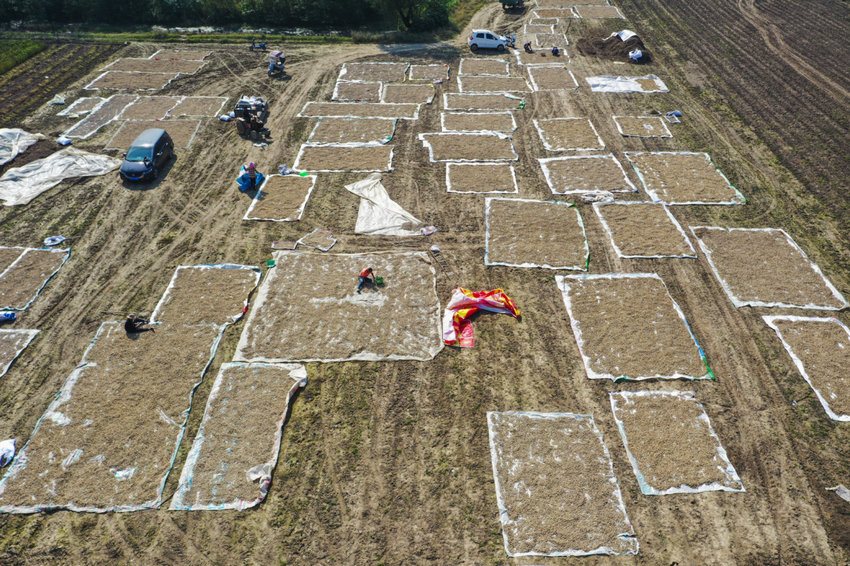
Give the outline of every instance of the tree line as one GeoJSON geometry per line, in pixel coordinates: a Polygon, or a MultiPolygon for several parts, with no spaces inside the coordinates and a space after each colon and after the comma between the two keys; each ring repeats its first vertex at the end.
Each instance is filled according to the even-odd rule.
{"type": "Polygon", "coordinates": [[[157,25],[166,27],[207,26],[241,26],[331,28],[353,29],[365,27],[388,29],[396,27],[416,31],[432,30],[449,25],[449,9],[458,0],[0,0],[0,22],[33,21],[61,24],[72,23],[121,25],[157,25]]]}

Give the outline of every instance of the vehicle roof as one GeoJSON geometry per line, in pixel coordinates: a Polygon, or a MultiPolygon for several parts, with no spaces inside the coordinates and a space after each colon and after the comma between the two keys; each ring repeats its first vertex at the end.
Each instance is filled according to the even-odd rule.
{"type": "Polygon", "coordinates": [[[487,29],[473,29],[472,32],[474,33],[483,32],[490,33],[494,35],[500,35],[487,29]]]}
{"type": "Polygon", "coordinates": [[[167,132],[163,129],[154,128],[146,130],[139,135],[131,145],[131,147],[153,147],[158,140],[167,132]]]}

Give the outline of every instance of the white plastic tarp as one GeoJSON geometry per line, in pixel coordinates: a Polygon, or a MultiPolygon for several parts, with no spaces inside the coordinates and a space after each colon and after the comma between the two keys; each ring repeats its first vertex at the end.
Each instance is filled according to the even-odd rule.
{"type": "Polygon", "coordinates": [[[29,147],[35,144],[37,141],[47,139],[41,134],[31,134],[21,129],[8,129],[4,128],[0,130],[0,165],[4,165],[14,159],[18,154],[22,153],[29,147]]]}
{"type": "Polygon", "coordinates": [[[355,234],[406,236],[420,235],[421,222],[390,199],[389,195],[381,183],[381,173],[373,173],[361,181],[345,186],[347,190],[361,198],[359,211],[355,229],[355,234]]]}
{"type": "Polygon", "coordinates": [[[665,84],[655,75],[650,75],[639,77],[633,77],[602,75],[604,76],[585,77],[588,83],[592,92],[613,93],[652,92],[667,92],[669,91],[665,84]],[[656,89],[647,89],[637,80],[650,80],[654,81],[656,89]]]}
{"type": "Polygon", "coordinates": [[[623,31],[612,33],[611,37],[618,36],[620,40],[624,42],[633,37],[635,37],[638,35],[636,33],[630,30],[621,30],[623,31]]]}
{"type": "Polygon", "coordinates": [[[0,197],[6,206],[26,204],[39,195],[68,178],[104,175],[119,168],[122,161],[112,157],[87,152],[74,148],[68,148],[59,151],[46,158],[34,161],[24,166],[8,170],[0,179],[0,197]]]}

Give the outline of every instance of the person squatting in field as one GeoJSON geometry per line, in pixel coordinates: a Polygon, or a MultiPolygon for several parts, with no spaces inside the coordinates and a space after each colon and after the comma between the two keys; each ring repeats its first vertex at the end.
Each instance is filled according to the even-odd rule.
{"type": "Polygon", "coordinates": [[[155,333],[155,328],[141,328],[148,323],[148,321],[135,317],[131,313],[127,318],[124,325],[125,331],[129,334],[135,334],[150,331],[155,333]]]}
{"type": "Polygon", "coordinates": [[[359,277],[359,282],[357,288],[357,293],[360,293],[363,287],[368,282],[374,283],[374,276],[372,267],[367,267],[360,272],[359,277]],[[369,278],[370,274],[372,277],[371,281],[369,278]]]}

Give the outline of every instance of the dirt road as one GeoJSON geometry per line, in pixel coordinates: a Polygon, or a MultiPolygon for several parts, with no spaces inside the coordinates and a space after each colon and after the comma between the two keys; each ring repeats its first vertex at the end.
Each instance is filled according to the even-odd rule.
{"type": "MultiPolygon", "coordinates": [[[[484,315],[475,321],[476,346],[469,350],[446,349],[431,362],[308,364],[309,384],[296,398],[267,502],[249,512],[148,512],[99,516],[67,513],[0,517],[0,563],[7,564],[483,564],[562,564],[572,559],[507,559],[496,507],[485,412],[523,410],[593,414],[606,442],[641,549],[637,556],[581,558],[585,564],[846,564],[850,553],[847,505],[823,488],[850,480],[850,429],[829,420],[760,316],[778,309],[735,309],[701,257],[695,260],[619,260],[590,207],[579,203],[591,248],[590,272],[657,272],[686,314],[718,380],[702,382],[601,383],[588,381],[552,271],[484,266],[483,196],[446,193],[444,165],[431,163],[416,134],[440,131],[441,93],[458,91],[456,79],[438,86],[438,95],[417,121],[400,120],[394,140],[396,168],[383,181],[395,202],[440,232],[412,246],[395,246],[399,238],[354,236],[358,199],[342,188],[364,174],[321,174],[300,223],[242,222],[249,201],[233,183],[240,165],[254,160],[262,173],[290,164],[316,122],[296,116],[306,101],[329,100],[341,63],[355,61],[449,62],[455,78],[460,55],[466,55],[463,33],[458,43],[421,46],[302,47],[287,53],[289,78],[267,78],[263,58],[242,48],[212,46],[213,58],[198,74],[177,81],[163,93],[231,97],[256,93],[272,101],[271,144],[263,150],[238,137],[232,124],[209,120],[158,183],[142,188],[121,185],[116,175],[62,184],[26,206],[0,210],[0,244],[33,246],[54,233],[72,238],[73,256],[16,326],[43,330],[0,383],[1,436],[25,439],[80,357],[108,311],[151,312],[177,265],[224,261],[264,266],[272,240],[294,240],[317,227],[332,229],[340,240],[335,253],[440,247],[457,272],[456,281],[438,277],[438,294],[444,303],[455,285],[477,290],[502,287],[522,311],[522,319],[484,315]],[[610,411],[609,391],[640,390],[695,390],[748,492],[641,496],[610,411]]],[[[845,296],[850,296],[847,231],[832,216],[813,214],[824,206],[780,164],[751,128],[717,102],[709,85],[697,96],[692,85],[708,72],[660,49],[653,28],[634,23],[656,59],[649,68],[671,88],[667,95],[592,95],[583,77],[604,74],[639,74],[614,62],[574,56],[570,65],[581,86],[577,91],[533,93],[516,116],[518,198],[553,199],[536,159],[559,155],[544,149],[531,120],[555,117],[590,117],[609,149],[625,164],[624,151],[657,150],[706,151],[749,201],[745,206],[673,207],[680,224],[785,228],[845,296]],[[676,109],[685,114],[672,139],[622,138],[611,117],[676,109]]],[[[198,428],[213,374],[233,357],[242,323],[229,328],[196,399],[175,467],[179,471],[198,428]]],[[[520,28],[529,14],[504,14],[498,4],[486,4],[471,24],[507,32],[520,28]]],[[[48,106],[25,123],[29,130],[58,135],[69,123],[48,106]]],[[[617,31],[628,24],[618,20],[605,27],[578,20],[570,24],[570,43],[587,34],[617,31]]],[[[77,146],[100,151],[118,127],[113,123],[77,146]]],[[[158,45],[128,45],[112,57],[148,57],[158,45]]],[[[76,98],[95,72],[81,78],[67,94],[76,98]]],[[[174,493],[179,473],[171,473],[165,497],[174,493]]]]}

